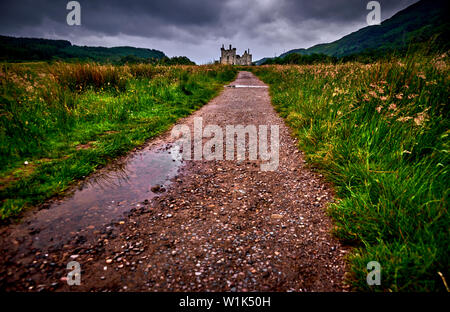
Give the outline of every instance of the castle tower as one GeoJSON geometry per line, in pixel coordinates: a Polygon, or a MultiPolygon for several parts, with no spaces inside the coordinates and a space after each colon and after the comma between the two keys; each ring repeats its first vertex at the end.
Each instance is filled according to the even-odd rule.
{"type": "Polygon", "coordinates": [[[236,48],[232,48],[232,46],[230,43],[229,49],[225,49],[223,44],[221,50],[220,64],[223,64],[234,65],[236,61],[236,48]]]}

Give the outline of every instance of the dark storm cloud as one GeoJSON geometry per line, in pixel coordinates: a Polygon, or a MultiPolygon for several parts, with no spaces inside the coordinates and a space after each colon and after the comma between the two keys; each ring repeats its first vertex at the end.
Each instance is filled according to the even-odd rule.
{"type": "MultiPolygon", "coordinates": [[[[270,56],[288,49],[302,47],[306,48],[318,43],[335,40],[366,25],[367,7],[368,0],[231,0],[121,0],[79,0],[81,7],[81,26],[67,26],[66,21],[66,5],[69,0],[16,0],[0,2],[0,34],[22,36],[68,39],[77,44],[98,45],[130,45],[160,49],[170,55],[186,55],[197,61],[217,57],[217,47],[223,43],[233,43],[240,50],[252,48],[255,59],[264,56],[270,56]]],[[[380,0],[382,19],[388,18],[398,11],[417,1],[415,0],[380,0]]]]}
{"type": "MultiPolygon", "coordinates": [[[[270,38],[272,42],[282,44],[294,41],[297,46],[305,48],[317,43],[322,43],[337,39],[342,36],[366,26],[366,18],[368,13],[367,6],[370,0],[282,0],[271,2],[275,5],[269,7],[267,10],[263,10],[251,20],[243,20],[249,22],[246,27],[253,38],[260,37],[270,38]],[[267,24],[274,27],[266,28],[267,24]]],[[[418,0],[379,0],[382,20],[391,17],[393,14],[417,1],[418,0]]],[[[268,3],[272,1],[262,1],[268,3]]]]}
{"type": "Polygon", "coordinates": [[[91,29],[109,34],[114,34],[123,33],[131,35],[158,36],[166,36],[171,32],[163,31],[172,28],[185,28],[202,29],[217,23],[221,9],[221,2],[217,2],[205,0],[200,1],[178,0],[136,1],[125,1],[116,0],[104,2],[96,1],[86,3],[83,8],[85,25],[91,29]]]}
{"type": "MultiPolygon", "coordinates": [[[[367,14],[367,4],[371,1],[359,0],[314,0],[312,1],[290,1],[286,3],[282,10],[284,16],[292,20],[302,20],[309,19],[320,20],[324,22],[343,23],[362,21],[365,21],[367,14]]],[[[382,18],[384,19],[389,17],[400,9],[404,8],[418,0],[379,0],[381,8],[382,18]]]]}
{"type": "MultiPolygon", "coordinates": [[[[181,0],[154,0],[148,1],[140,0],[128,1],[112,0],[104,1],[94,0],[86,1],[80,0],[82,11],[82,29],[107,35],[127,34],[137,36],[158,36],[165,37],[171,34],[170,28],[185,28],[200,29],[217,23],[221,10],[222,2],[218,2],[206,0],[197,1],[181,0]]],[[[66,24],[66,16],[68,12],[65,7],[68,1],[60,0],[40,0],[36,1],[26,0],[17,0],[15,1],[2,1],[0,6],[1,22],[0,31],[5,32],[33,31],[29,28],[39,29],[45,26],[53,25],[54,29],[46,29],[49,31],[63,34],[74,30],[66,24]]]]}

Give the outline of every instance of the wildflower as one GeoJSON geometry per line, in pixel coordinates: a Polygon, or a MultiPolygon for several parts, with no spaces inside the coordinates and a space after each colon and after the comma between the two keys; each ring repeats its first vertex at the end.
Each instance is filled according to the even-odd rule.
{"type": "Polygon", "coordinates": [[[396,120],[398,121],[403,122],[405,122],[409,120],[413,118],[409,116],[404,116],[406,117],[400,117],[396,120]]]}
{"type": "Polygon", "coordinates": [[[426,77],[423,73],[419,73],[417,76],[420,78],[425,80],[426,78],[426,77]]]}
{"type": "Polygon", "coordinates": [[[437,61],[433,64],[437,70],[442,71],[446,69],[447,65],[445,61],[439,60],[437,61]]]}
{"type": "Polygon", "coordinates": [[[376,109],[377,112],[380,113],[382,109],[382,106],[377,106],[376,109]]]}
{"type": "Polygon", "coordinates": [[[391,104],[390,104],[388,109],[390,110],[394,110],[398,107],[395,106],[397,105],[393,103],[391,104]]]}
{"type": "Polygon", "coordinates": [[[385,101],[389,98],[386,96],[381,96],[380,99],[383,101],[385,101]]]}
{"type": "Polygon", "coordinates": [[[419,126],[423,123],[428,119],[428,114],[427,116],[426,110],[422,112],[417,114],[417,115],[414,119],[414,123],[419,126]]]}
{"type": "Polygon", "coordinates": [[[401,100],[403,97],[403,93],[400,93],[395,96],[396,98],[401,100]]]}

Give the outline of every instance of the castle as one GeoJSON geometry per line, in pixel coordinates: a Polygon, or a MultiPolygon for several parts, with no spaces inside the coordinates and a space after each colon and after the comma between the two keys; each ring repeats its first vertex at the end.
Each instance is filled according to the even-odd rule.
{"type": "Polygon", "coordinates": [[[232,46],[230,43],[229,49],[225,49],[223,44],[221,50],[220,64],[239,65],[251,65],[252,63],[252,56],[249,49],[245,51],[243,55],[241,56],[237,55],[236,52],[236,48],[232,48],[232,46]]]}

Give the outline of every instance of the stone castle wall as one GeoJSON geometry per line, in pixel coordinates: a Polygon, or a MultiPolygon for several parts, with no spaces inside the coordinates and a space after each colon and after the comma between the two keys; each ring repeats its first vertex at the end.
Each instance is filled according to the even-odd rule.
{"type": "Polygon", "coordinates": [[[245,53],[241,56],[237,55],[236,52],[236,48],[232,48],[230,44],[229,49],[225,49],[222,45],[221,51],[220,64],[237,65],[251,65],[252,61],[252,56],[249,52],[249,50],[244,52],[245,53]]]}

